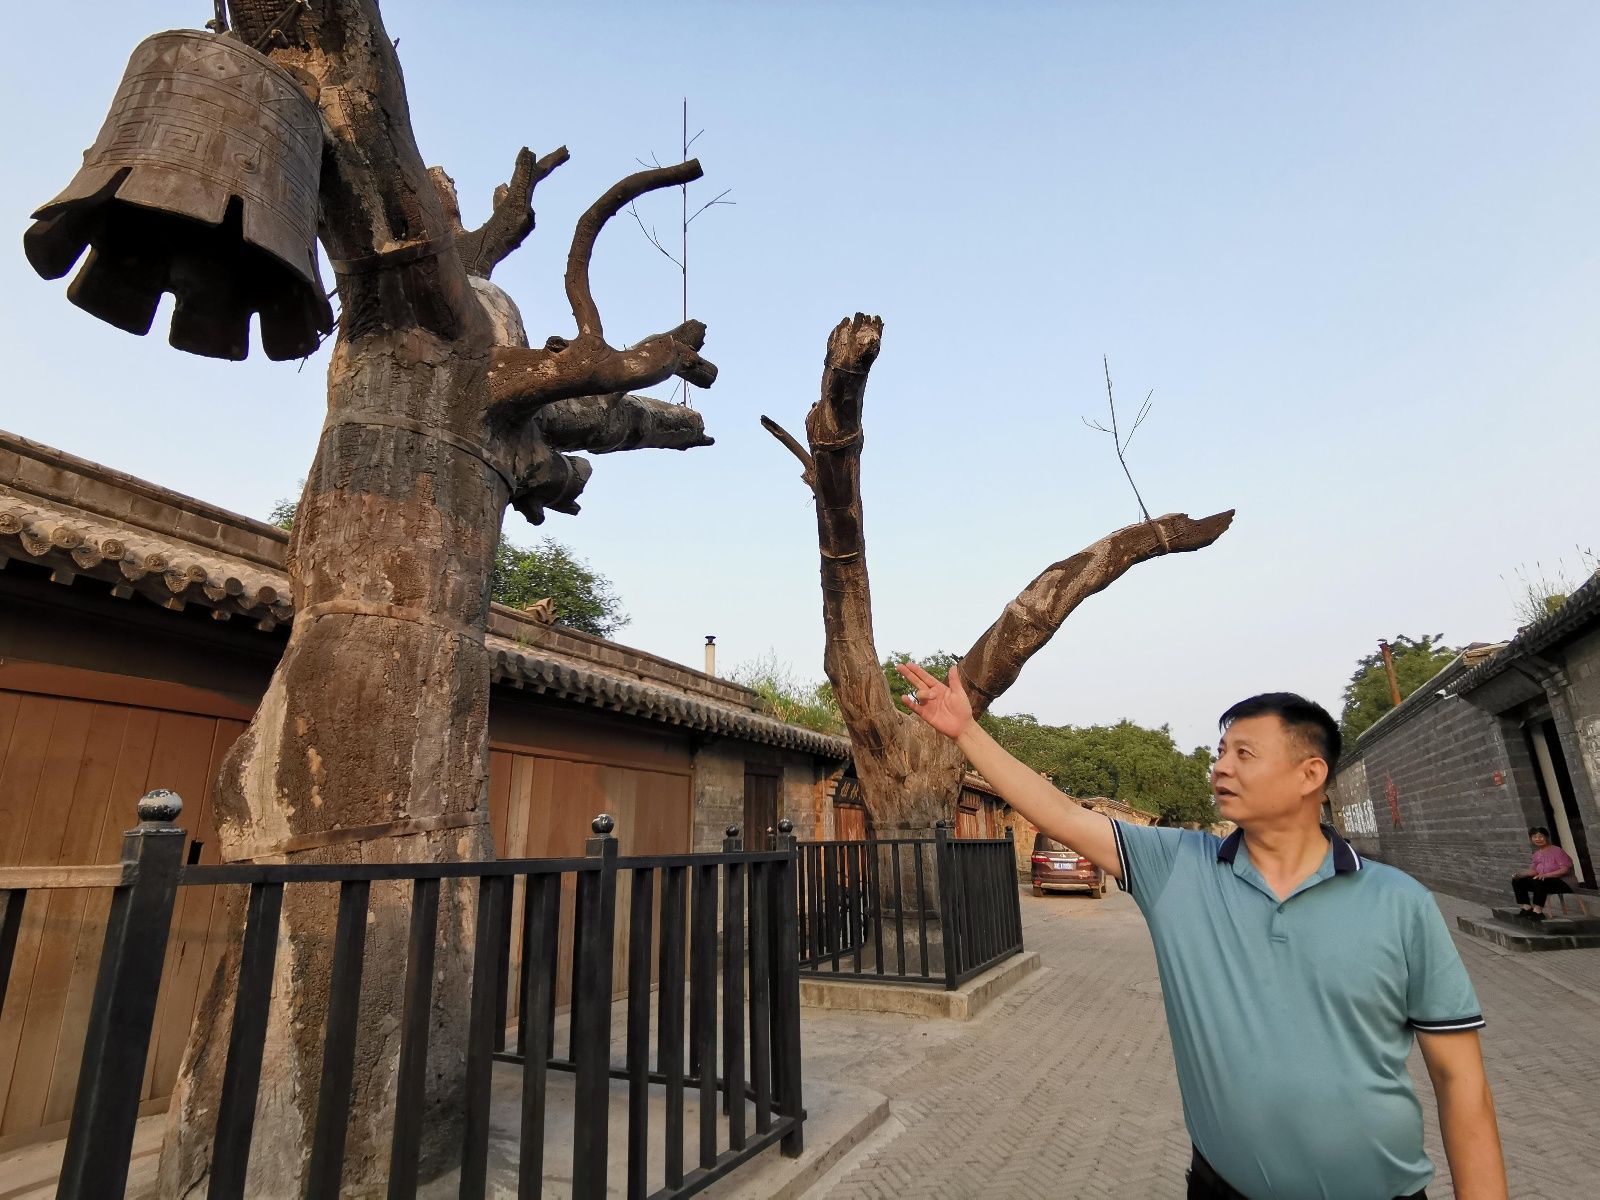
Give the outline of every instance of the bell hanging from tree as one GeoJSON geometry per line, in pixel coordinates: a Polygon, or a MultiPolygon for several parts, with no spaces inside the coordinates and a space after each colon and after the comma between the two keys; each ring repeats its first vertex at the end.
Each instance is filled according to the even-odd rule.
{"type": "Polygon", "coordinates": [[[89,313],[133,334],[148,333],[164,292],[176,297],[169,341],[175,348],[210,357],[239,360],[248,354],[250,314],[259,314],[260,343],[269,359],[282,360],[307,356],[334,324],[317,265],[318,191],[323,139],[320,111],[292,73],[230,36],[178,29],[153,35],[136,47],[98,138],[66,190],[36,211],[24,239],[25,254],[41,277],[60,278],[89,250],[68,291],[68,299],[89,313]]]}

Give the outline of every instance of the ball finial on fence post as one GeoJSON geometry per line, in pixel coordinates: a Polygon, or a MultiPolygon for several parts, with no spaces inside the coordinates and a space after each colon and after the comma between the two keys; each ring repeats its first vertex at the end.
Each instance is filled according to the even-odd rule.
{"type": "Polygon", "coordinates": [[[137,807],[138,815],[141,822],[170,824],[176,820],[183,808],[181,797],[175,792],[165,789],[155,789],[148,792],[138,800],[137,807]]]}
{"type": "Polygon", "coordinates": [[[793,834],[794,826],[792,821],[785,816],[777,822],[777,833],[773,841],[772,849],[780,851],[793,851],[796,847],[796,840],[793,834]]]}
{"type": "Polygon", "coordinates": [[[594,834],[601,837],[610,836],[615,828],[615,820],[609,813],[601,813],[594,818],[591,823],[591,828],[594,834]]]}
{"type": "Polygon", "coordinates": [[[739,838],[741,831],[740,826],[736,823],[729,823],[725,829],[725,836],[729,838],[739,838]]]}

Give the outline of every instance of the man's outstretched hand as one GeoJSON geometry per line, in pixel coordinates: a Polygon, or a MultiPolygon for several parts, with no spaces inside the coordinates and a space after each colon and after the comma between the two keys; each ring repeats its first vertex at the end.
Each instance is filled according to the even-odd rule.
{"type": "Polygon", "coordinates": [[[948,675],[948,682],[943,684],[916,663],[896,663],[896,669],[915,691],[902,697],[908,708],[938,732],[956,740],[973,724],[973,710],[960,680],[959,666],[951,665],[948,675]]]}

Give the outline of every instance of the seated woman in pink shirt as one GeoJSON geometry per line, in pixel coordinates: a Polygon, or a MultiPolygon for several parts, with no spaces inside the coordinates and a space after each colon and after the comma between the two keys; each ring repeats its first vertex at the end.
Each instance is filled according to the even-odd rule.
{"type": "Polygon", "coordinates": [[[1544,905],[1549,895],[1557,893],[1571,893],[1574,867],[1571,859],[1563,849],[1551,843],[1548,829],[1544,827],[1533,827],[1528,832],[1534,851],[1529,870],[1513,876],[1513,890],[1522,911],[1520,915],[1532,921],[1541,921],[1545,918],[1544,905]]]}

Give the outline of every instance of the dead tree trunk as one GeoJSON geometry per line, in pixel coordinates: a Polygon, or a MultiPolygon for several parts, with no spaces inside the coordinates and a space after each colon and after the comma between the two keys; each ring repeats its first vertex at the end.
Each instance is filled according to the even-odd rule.
{"type": "MultiPolygon", "coordinates": [[[[821,566],[826,670],[849,734],[865,802],[879,830],[927,832],[936,820],[952,818],[965,763],[952,743],[894,704],[874,641],[860,482],[864,388],[880,347],[882,320],[860,314],[837,325],[828,340],[819,401],[807,412],[805,446],[767,416],[762,424],[799,459],[816,505],[821,566]]],[[[1015,681],[1025,661],[1045,645],[1078,604],[1148,558],[1200,549],[1211,544],[1229,527],[1232,510],[1198,520],[1173,513],[1121,529],[1040,573],[961,659],[961,675],[980,715],[1015,681]]]]}
{"type": "MultiPolygon", "coordinates": [[[[508,503],[537,523],[548,508],[573,513],[590,465],[562,450],[707,445],[699,419],[623,393],[677,376],[708,387],[716,370],[698,354],[705,329],[693,322],[619,352],[606,343],[587,275],[595,238],[606,221],[639,194],[699,177],[696,162],[636,174],[616,185],[582,217],[574,235],[565,282],[579,332],[535,349],[507,333],[516,309],[486,278],[532,229],[531,189],[567,156],[564,149],[537,162],[525,149],[486,226],[462,231],[452,195],[430,181],[414,142],[399,65],[374,0],[324,0],[303,10],[273,53],[318,95],[326,125],[320,236],[336,271],[343,313],[328,376],[328,414],[297,515],[288,556],[296,613],[289,643],[254,720],[226,758],[217,787],[215,815],[224,859],[345,863],[490,857],[487,734],[489,657],[484,645],[493,550],[508,503]]],[[[253,1195],[300,1195],[318,1092],[335,900],[321,888],[287,888],[248,1189],[253,1195]]],[[[352,1115],[343,1186],[357,1196],[381,1191],[387,1172],[409,893],[402,884],[372,888],[352,1115]]],[[[424,1171],[447,1169],[457,1151],[473,909],[469,890],[442,893],[429,1060],[424,1171]]],[[[163,1196],[200,1195],[206,1185],[237,962],[220,968],[196,1022],[173,1101],[161,1172],[163,1196]]],[[[236,32],[252,42],[285,16],[280,2],[232,5],[236,32]]]]}

